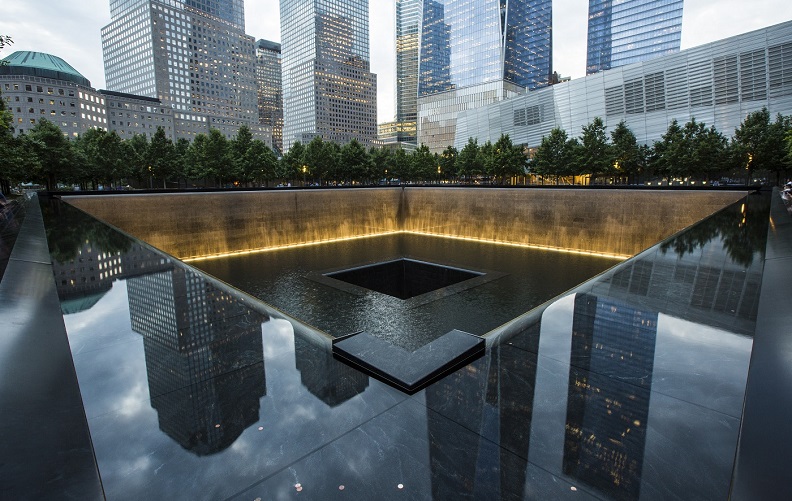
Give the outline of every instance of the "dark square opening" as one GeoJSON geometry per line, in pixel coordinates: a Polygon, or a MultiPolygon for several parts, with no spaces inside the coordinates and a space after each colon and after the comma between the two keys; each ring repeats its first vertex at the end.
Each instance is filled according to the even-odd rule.
{"type": "Polygon", "coordinates": [[[483,275],[481,273],[408,259],[400,259],[327,274],[326,276],[404,300],[408,299],[471,279],[483,275]]]}

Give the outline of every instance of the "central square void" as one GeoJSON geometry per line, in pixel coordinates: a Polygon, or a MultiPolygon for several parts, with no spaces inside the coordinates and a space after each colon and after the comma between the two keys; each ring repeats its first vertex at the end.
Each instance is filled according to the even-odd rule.
{"type": "Polygon", "coordinates": [[[410,259],[404,258],[345,270],[326,274],[326,276],[354,285],[404,300],[453,285],[482,275],[482,273],[410,259]]]}

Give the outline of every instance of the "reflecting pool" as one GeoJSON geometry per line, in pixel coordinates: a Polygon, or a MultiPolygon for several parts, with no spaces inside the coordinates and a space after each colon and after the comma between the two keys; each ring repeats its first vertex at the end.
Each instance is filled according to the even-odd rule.
{"type": "Polygon", "coordinates": [[[591,257],[553,268],[552,257],[504,247],[489,255],[478,242],[452,242],[433,237],[405,239],[395,235],[219,261],[201,261],[200,266],[256,296],[270,300],[272,307],[105,225],[57,200],[42,202],[55,278],[102,484],[108,499],[447,499],[724,499],[728,497],[754,329],[767,230],[767,198],[753,195],[631,259],[620,263],[591,257]],[[569,293],[525,315],[519,329],[502,329],[490,337],[486,355],[410,397],[332,358],[329,338],[292,316],[335,336],[365,327],[386,337],[386,332],[420,333],[404,343],[412,347],[461,324],[482,335],[572,287],[569,293]],[[327,272],[404,256],[483,273],[475,278],[405,300],[328,282],[327,272]]]}

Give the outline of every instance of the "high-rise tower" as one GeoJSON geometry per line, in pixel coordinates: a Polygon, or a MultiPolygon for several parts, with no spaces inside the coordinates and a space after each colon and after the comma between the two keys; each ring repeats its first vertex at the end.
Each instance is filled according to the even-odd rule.
{"type": "Polygon", "coordinates": [[[656,57],[680,51],[683,0],[624,0],[619,2],[611,0],[590,0],[588,24],[587,74],[647,60],[656,57]]]}
{"type": "Polygon", "coordinates": [[[256,44],[256,68],[257,76],[259,124],[272,128],[273,146],[278,152],[282,152],[283,144],[282,140],[283,134],[283,99],[281,69],[281,44],[259,39],[256,44]]]}
{"type": "Polygon", "coordinates": [[[308,142],[318,135],[325,140],[343,144],[355,139],[368,147],[376,136],[376,75],[370,73],[368,0],[280,0],[281,24],[284,121],[283,140],[285,151],[296,141],[308,142]]]}
{"type": "Polygon", "coordinates": [[[456,115],[461,111],[498,101],[549,84],[552,72],[552,0],[423,0],[419,63],[418,102],[418,140],[437,152],[454,143],[456,115]]]}
{"type": "Polygon", "coordinates": [[[415,143],[416,139],[417,104],[419,73],[419,50],[423,0],[396,0],[396,105],[396,115],[395,119],[398,126],[397,142],[415,143]]]}
{"type": "Polygon", "coordinates": [[[102,35],[106,81],[108,90],[156,98],[173,110],[175,136],[191,138],[198,133],[206,133],[211,128],[216,128],[228,136],[234,135],[241,125],[250,125],[255,134],[259,131],[256,104],[256,77],[254,39],[244,33],[244,13],[243,0],[110,0],[111,23],[103,28],[102,35]]]}

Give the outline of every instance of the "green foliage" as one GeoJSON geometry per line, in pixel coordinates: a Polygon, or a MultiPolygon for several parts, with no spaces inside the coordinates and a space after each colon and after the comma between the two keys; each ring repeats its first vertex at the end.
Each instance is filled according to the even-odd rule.
{"type": "Polygon", "coordinates": [[[457,157],[456,169],[460,178],[467,179],[482,174],[484,169],[484,164],[477,139],[469,138],[468,142],[459,153],[457,157]]]}
{"type": "Polygon", "coordinates": [[[45,183],[48,190],[55,190],[58,181],[73,182],[76,178],[73,168],[74,164],[74,156],[71,144],[60,129],[50,121],[42,118],[37,123],[29,132],[25,146],[30,149],[35,158],[35,163],[32,178],[38,181],[45,183]]]}
{"type": "Polygon", "coordinates": [[[354,180],[371,180],[374,174],[374,163],[370,155],[360,143],[354,139],[341,148],[340,153],[340,164],[345,172],[344,179],[349,181],[354,180]]]}
{"type": "Polygon", "coordinates": [[[582,128],[582,134],[580,140],[580,147],[577,151],[577,160],[580,170],[580,174],[590,174],[592,183],[598,176],[608,175],[614,172],[612,161],[612,155],[606,132],[606,128],[603,121],[600,117],[595,117],[593,121],[582,128]]]}
{"type": "Polygon", "coordinates": [[[458,175],[457,164],[458,153],[457,149],[452,146],[448,146],[439,157],[438,162],[440,169],[440,173],[439,177],[447,179],[455,179],[458,175]]]}
{"type": "Polygon", "coordinates": [[[286,180],[295,180],[303,174],[303,168],[307,169],[304,163],[305,148],[300,141],[296,141],[282,158],[280,164],[280,170],[279,177],[286,180]]]}
{"type": "Polygon", "coordinates": [[[540,145],[535,152],[530,166],[532,172],[543,177],[558,177],[570,175],[576,171],[577,150],[579,145],[576,139],[569,139],[565,130],[559,127],[552,129],[549,135],[544,137],[540,145]]]}
{"type": "Polygon", "coordinates": [[[760,170],[775,172],[778,176],[781,171],[788,169],[790,165],[789,160],[785,154],[785,137],[792,128],[789,117],[785,117],[779,114],[776,118],[775,122],[771,122],[769,111],[765,107],[761,110],[750,113],[736,130],[732,139],[731,146],[734,161],[739,168],[743,169],[750,181],[754,172],[760,170]]]}
{"type": "Polygon", "coordinates": [[[514,145],[508,135],[502,134],[499,139],[492,148],[490,154],[491,160],[485,163],[488,168],[487,173],[491,176],[500,181],[500,184],[504,184],[506,179],[512,176],[520,175],[524,174],[526,159],[521,147],[514,145]]]}
{"type": "Polygon", "coordinates": [[[633,180],[635,176],[640,173],[643,163],[641,149],[637,142],[636,137],[626,124],[623,119],[611,133],[611,159],[616,175],[625,176],[633,180]]]}

